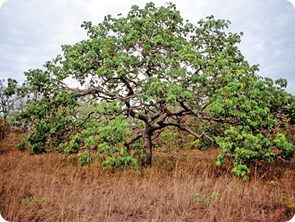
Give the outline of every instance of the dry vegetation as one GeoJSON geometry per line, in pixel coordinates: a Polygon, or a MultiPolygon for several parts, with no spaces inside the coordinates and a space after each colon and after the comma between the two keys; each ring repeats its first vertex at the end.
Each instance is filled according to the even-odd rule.
{"type": "Polygon", "coordinates": [[[30,156],[25,152],[20,152],[15,149],[16,143],[21,140],[21,135],[11,135],[5,140],[0,141],[1,150],[0,157],[0,212],[4,219],[11,221],[227,221],[289,221],[295,213],[295,186],[295,162],[293,158],[291,165],[278,164],[271,167],[265,164],[252,168],[249,182],[234,178],[229,171],[229,165],[225,164],[222,168],[215,166],[217,150],[195,151],[187,151],[164,154],[156,153],[152,167],[136,171],[130,168],[122,172],[117,170],[103,169],[100,162],[94,162],[88,166],[80,168],[77,163],[77,157],[66,157],[62,155],[53,154],[30,156]],[[205,201],[213,192],[220,194],[220,198],[211,198],[211,203],[205,201]],[[199,201],[191,198],[196,192],[204,197],[199,201]],[[28,201],[20,204],[20,200],[28,201]]]}

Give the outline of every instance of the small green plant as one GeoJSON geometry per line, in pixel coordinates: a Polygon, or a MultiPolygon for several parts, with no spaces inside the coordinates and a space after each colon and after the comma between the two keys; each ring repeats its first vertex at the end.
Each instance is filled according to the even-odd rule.
{"type": "Polygon", "coordinates": [[[48,198],[41,198],[40,202],[43,202],[48,201],[48,198]]]}
{"type": "MultiPolygon", "coordinates": [[[[33,202],[31,203],[36,203],[37,205],[38,201],[32,200],[31,198],[27,198],[27,199],[20,200],[19,202],[20,206],[22,203],[30,202],[29,203],[33,202]]],[[[48,198],[41,198],[40,203],[43,202],[48,201],[48,198]]]]}
{"type": "Polygon", "coordinates": [[[215,192],[213,192],[212,195],[208,196],[204,201],[206,204],[210,204],[212,199],[214,198],[214,199],[218,200],[220,198],[220,194],[215,192]]]}
{"type": "Polygon", "coordinates": [[[281,205],[285,205],[290,208],[295,208],[295,201],[294,197],[290,197],[290,199],[287,195],[286,197],[286,194],[282,193],[281,195],[280,202],[281,205]]]}
{"type": "MultiPolygon", "coordinates": [[[[205,199],[204,198],[204,202],[208,205],[212,202],[211,201],[213,198],[217,200],[220,198],[220,194],[215,192],[214,192],[210,195],[205,199]]],[[[191,200],[200,202],[202,198],[203,198],[201,194],[197,193],[195,194],[191,197],[191,200]]]]}
{"type": "Polygon", "coordinates": [[[29,198],[25,199],[19,201],[20,206],[22,203],[29,202],[37,203],[37,201],[35,201],[29,198]]]}
{"type": "Polygon", "coordinates": [[[194,201],[198,201],[198,202],[202,199],[202,195],[201,195],[198,193],[195,194],[190,198],[194,201]]]}

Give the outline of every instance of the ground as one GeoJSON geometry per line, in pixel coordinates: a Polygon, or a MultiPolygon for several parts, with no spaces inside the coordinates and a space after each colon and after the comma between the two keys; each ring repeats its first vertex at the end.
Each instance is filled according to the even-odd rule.
{"type": "Polygon", "coordinates": [[[22,152],[16,150],[16,145],[23,136],[18,134],[11,134],[4,140],[0,141],[0,212],[3,218],[9,221],[164,221],[278,221],[284,222],[290,220],[295,213],[295,181],[295,159],[288,165],[279,163],[272,166],[265,164],[257,165],[251,168],[252,172],[248,181],[236,178],[230,173],[230,163],[218,168],[215,163],[218,149],[210,149],[203,151],[184,150],[179,152],[172,151],[165,153],[154,152],[153,166],[137,170],[129,168],[124,171],[115,170],[102,167],[99,161],[81,168],[77,162],[78,156],[69,157],[59,154],[28,155],[28,151],[22,152]]]}

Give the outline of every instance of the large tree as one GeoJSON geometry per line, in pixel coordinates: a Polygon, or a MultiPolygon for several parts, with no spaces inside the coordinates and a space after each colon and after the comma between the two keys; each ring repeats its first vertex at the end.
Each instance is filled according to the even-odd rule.
{"type": "Polygon", "coordinates": [[[40,100],[28,100],[27,111],[20,116],[33,123],[34,131],[18,148],[24,149],[27,140],[31,145],[30,153],[39,153],[55,150],[73,153],[86,150],[81,157],[85,164],[89,161],[90,151],[95,150],[108,154],[104,164],[136,164],[136,160],[129,155],[131,150],[142,147],[145,153],[144,164],[151,164],[152,154],[152,139],[158,136],[163,128],[173,126],[192,135],[199,140],[205,139],[222,148],[217,164],[222,164],[226,158],[232,159],[235,173],[244,176],[249,170],[245,164],[255,160],[263,159],[272,161],[278,157],[289,160],[293,157],[295,150],[294,145],[286,140],[285,135],[278,130],[289,120],[294,124],[294,97],[281,88],[286,87],[286,80],[281,79],[274,82],[268,78],[263,78],[256,74],[257,65],[250,66],[236,45],[240,42],[240,35],[223,31],[231,22],[223,20],[216,20],[211,16],[199,21],[196,26],[188,21],[184,22],[174,4],[170,3],[165,7],[156,8],[152,2],[141,9],[137,6],[133,6],[125,18],[120,14],[116,19],[108,14],[102,22],[95,26],[90,22],[85,22],[81,25],[86,29],[89,38],[72,45],[62,45],[63,56],[59,55],[52,61],[45,64],[45,70],[29,70],[26,74],[26,90],[38,92],[40,100]],[[199,127],[192,127],[187,121],[183,121],[183,116],[190,116],[199,127]],[[68,78],[76,80],[81,87],[72,87],[66,84],[68,78]],[[87,114],[79,106],[83,103],[92,107],[87,114]]]}

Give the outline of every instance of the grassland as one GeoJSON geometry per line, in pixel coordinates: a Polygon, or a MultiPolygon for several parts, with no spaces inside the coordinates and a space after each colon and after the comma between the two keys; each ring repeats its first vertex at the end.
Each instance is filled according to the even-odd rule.
{"type": "Polygon", "coordinates": [[[103,168],[99,161],[82,168],[77,164],[77,156],[67,157],[61,154],[50,154],[30,156],[27,152],[20,152],[15,149],[22,136],[13,134],[0,142],[0,212],[3,218],[9,221],[164,221],[252,221],[289,221],[295,213],[295,159],[288,165],[280,163],[271,166],[265,163],[251,167],[252,172],[248,181],[236,178],[230,173],[230,163],[225,163],[221,168],[215,165],[218,150],[210,149],[203,151],[186,150],[179,152],[155,153],[152,167],[135,170],[131,168],[122,171],[103,168]]]}

